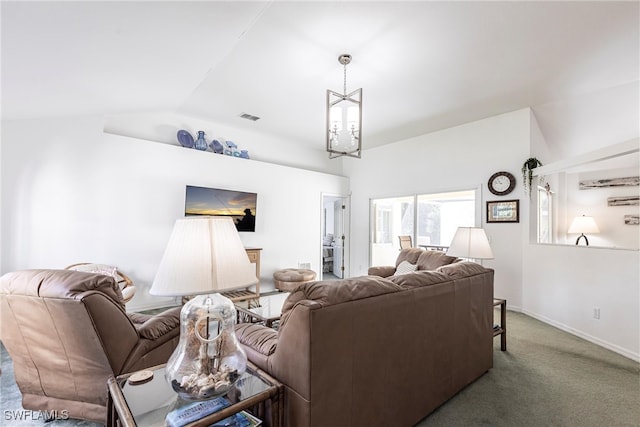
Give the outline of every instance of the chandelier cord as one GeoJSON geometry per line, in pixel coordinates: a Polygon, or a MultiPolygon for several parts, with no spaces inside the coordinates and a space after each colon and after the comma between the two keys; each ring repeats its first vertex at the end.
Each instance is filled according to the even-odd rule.
{"type": "Polygon", "coordinates": [[[343,66],[344,72],[343,70],[344,76],[344,84],[343,95],[346,96],[347,92],[347,86],[346,82],[347,78],[347,64],[343,64],[343,66]]]}

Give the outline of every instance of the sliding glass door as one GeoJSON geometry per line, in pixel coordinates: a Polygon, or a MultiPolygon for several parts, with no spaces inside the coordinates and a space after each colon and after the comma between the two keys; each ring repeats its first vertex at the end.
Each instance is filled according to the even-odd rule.
{"type": "Polygon", "coordinates": [[[415,212],[415,196],[409,196],[407,197],[397,197],[372,200],[372,211],[373,215],[371,223],[371,265],[390,265],[387,260],[392,259],[394,263],[399,247],[398,236],[403,235],[413,235],[415,212]]]}
{"type": "Polygon", "coordinates": [[[458,226],[474,226],[476,222],[476,190],[468,190],[444,193],[426,194],[376,199],[372,199],[371,204],[370,241],[371,265],[394,265],[399,249],[399,236],[411,236],[413,246],[436,247],[448,246],[458,226]]]}

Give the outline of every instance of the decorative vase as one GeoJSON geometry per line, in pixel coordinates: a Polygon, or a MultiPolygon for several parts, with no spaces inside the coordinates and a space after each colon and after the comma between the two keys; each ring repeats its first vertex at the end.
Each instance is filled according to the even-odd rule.
{"type": "Polygon", "coordinates": [[[213,139],[209,146],[213,151],[215,153],[219,154],[223,154],[224,149],[222,144],[217,139],[213,139]]]}
{"type": "Polygon", "coordinates": [[[247,150],[241,150],[240,152],[240,156],[241,158],[250,159],[249,154],[247,150]]]}
{"type": "Polygon", "coordinates": [[[205,133],[204,131],[198,131],[198,135],[196,140],[194,143],[194,148],[198,150],[205,151],[207,150],[208,146],[206,141],[204,137],[205,133]]]}
{"type": "Polygon", "coordinates": [[[232,301],[216,293],[208,295],[199,295],[188,301],[182,308],[180,318],[180,339],[178,345],[166,364],[165,376],[174,391],[186,400],[204,400],[213,398],[226,393],[246,369],[247,358],[234,333],[234,326],[237,313],[232,301]]]}
{"type": "Polygon", "coordinates": [[[227,148],[225,148],[224,153],[226,155],[234,156],[234,154],[237,150],[237,145],[232,141],[225,141],[227,148]]]}

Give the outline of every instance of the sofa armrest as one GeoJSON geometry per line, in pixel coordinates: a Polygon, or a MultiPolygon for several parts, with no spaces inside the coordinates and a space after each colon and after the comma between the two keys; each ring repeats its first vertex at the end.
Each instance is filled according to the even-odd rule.
{"type": "Polygon", "coordinates": [[[180,315],[181,307],[174,307],[156,315],[141,323],[137,323],[136,320],[140,320],[139,316],[134,316],[133,322],[140,336],[150,340],[155,340],[179,327],[180,321],[180,315]]]}
{"type": "Polygon", "coordinates": [[[278,339],[278,335],[276,331],[270,328],[257,324],[243,323],[235,326],[235,330],[236,336],[241,343],[261,354],[267,356],[272,355],[276,348],[278,339]]]}
{"type": "Polygon", "coordinates": [[[127,315],[131,321],[134,325],[140,325],[153,318],[153,315],[134,312],[127,312],[127,315]]]}
{"type": "Polygon", "coordinates": [[[368,275],[372,276],[387,277],[392,276],[395,272],[396,271],[396,267],[392,266],[373,266],[368,269],[368,275]]]}

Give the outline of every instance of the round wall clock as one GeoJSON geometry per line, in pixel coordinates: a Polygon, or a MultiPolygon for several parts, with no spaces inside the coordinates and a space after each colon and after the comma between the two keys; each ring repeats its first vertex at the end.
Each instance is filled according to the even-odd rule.
{"type": "Polygon", "coordinates": [[[494,173],[489,179],[488,182],[488,187],[491,192],[496,195],[500,196],[508,194],[515,188],[516,182],[515,176],[508,172],[502,171],[494,173]]]}

